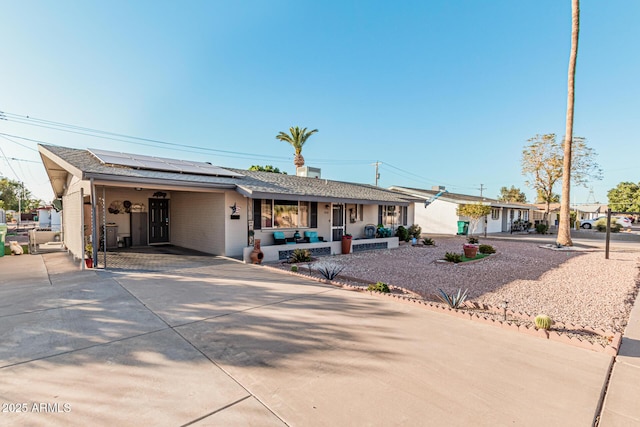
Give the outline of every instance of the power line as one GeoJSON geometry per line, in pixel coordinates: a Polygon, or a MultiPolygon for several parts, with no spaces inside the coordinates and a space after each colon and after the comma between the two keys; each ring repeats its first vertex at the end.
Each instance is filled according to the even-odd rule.
{"type": "MultiPolygon", "coordinates": [[[[216,153],[222,157],[243,158],[251,160],[261,160],[265,159],[285,161],[291,160],[290,157],[248,153],[210,148],[171,142],[101,130],[26,116],[23,116],[12,113],[0,111],[4,115],[0,117],[9,122],[17,123],[80,135],[141,145],[155,147],[154,145],[135,142],[133,141],[143,141],[168,146],[181,148],[181,151],[186,151],[184,148],[192,149],[216,153]]],[[[321,163],[340,164],[344,165],[369,163],[369,161],[346,159],[314,159],[314,163],[321,163]]],[[[188,151],[197,154],[203,154],[198,151],[188,151]]]]}
{"type": "Polygon", "coordinates": [[[10,169],[14,174],[17,180],[20,181],[20,178],[16,172],[13,168],[11,164],[8,160],[8,159],[1,146],[0,147],[0,153],[4,158],[7,164],[10,169]]]}
{"type": "MultiPolygon", "coordinates": [[[[211,152],[221,157],[236,158],[254,161],[258,160],[283,162],[291,160],[291,157],[277,156],[216,149],[135,136],[49,120],[7,112],[0,111],[0,120],[31,126],[96,138],[104,139],[155,148],[161,148],[174,151],[178,149],[182,152],[188,152],[202,155],[205,152],[211,152]]],[[[380,177],[378,166],[395,170],[389,172],[398,176],[418,182],[430,184],[445,185],[452,188],[472,190],[474,187],[461,186],[422,176],[390,164],[376,161],[376,178],[380,177]]],[[[308,158],[314,163],[341,166],[363,164],[371,164],[372,160],[348,159],[318,159],[308,158]]],[[[7,137],[10,137],[40,144],[59,145],[44,141],[0,132],[0,136],[16,144],[34,151],[38,151],[7,137]]]]}

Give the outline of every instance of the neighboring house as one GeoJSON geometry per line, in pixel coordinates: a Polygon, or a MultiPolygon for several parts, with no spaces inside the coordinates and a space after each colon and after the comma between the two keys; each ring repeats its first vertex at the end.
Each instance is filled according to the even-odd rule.
{"type": "Polygon", "coordinates": [[[47,206],[38,208],[38,228],[45,229],[51,229],[51,231],[61,231],[61,217],[60,212],[57,212],[52,206],[47,206]]]}
{"type": "Polygon", "coordinates": [[[600,204],[582,204],[578,205],[571,206],[571,210],[577,212],[577,220],[585,220],[594,219],[607,214],[608,205],[600,204]]]}
{"type": "Polygon", "coordinates": [[[448,192],[444,187],[434,187],[430,190],[393,186],[389,189],[420,200],[413,207],[415,223],[421,226],[423,233],[440,234],[458,234],[458,221],[469,221],[469,218],[460,216],[456,213],[458,208],[463,205],[480,203],[491,207],[491,212],[486,218],[486,223],[481,219],[474,230],[468,230],[476,234],[484,233],[486,228],[487,233],[509,232],[514,221],[518,220],[528,222],[533,207],[529,204],[501,202],[494,199],[448,192]]]}
{"type": "MultiPolygon", "coordinates": [[[[268,249],[274,243],[274,231],[282,231],[290,239],[295,232],[314,231],[327,243],[303,244],[294,247],[317,249],[318,254],[339,253],[342,234],[353,234],[353,251],[398,246],[397,238],[355,241],[365,237],[365,227],[378,224],[382,215],[392,225],[409,225],[413,223],[413,212],[407,209],[411,203],[407,196],[369,185],[342,182],[323,179],[217,167],[207,163],[184,161],[98,150],[84,150],[39,144],[41,157],[56,196],[62,199],[62,225],[65,245],[76,258],[83,258],[85,244],[90,241],[99,242],[108,249],[124,246],[141,246],[159,244],[170,244],[211,254],[248,259],[254,239],[260,239],[267,260],[281,259],[289,253],[282,248],[268,249]]],[[[288,252],[295,246],[286,244],[288,252]]]]}
{"type": "MultiPolygon", "coordinates": [[[[557,226],[559,221],[560,207],[560,203],[551,203],[549,206],[548,224],[551,226],[557,226]]],[[[536,208],[533,218],[536,223],[544,221],[547,207],[548,206],[544,203],[540,204],[536,204],[532,205],[536,208]]]]}

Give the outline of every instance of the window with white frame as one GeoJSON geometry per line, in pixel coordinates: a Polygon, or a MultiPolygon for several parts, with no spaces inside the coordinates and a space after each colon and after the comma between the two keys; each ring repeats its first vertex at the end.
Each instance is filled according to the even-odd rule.
{"type": "Polygon", "coordinates": [[[401,225],[407,226],[408,218],[408,209],[406,206],[380,205],[378,212],[378,222],[385,227],[390,228],[394,228],[401,225]]]}
{"type": "Polygon", "coordinates": [[[498,220],[500,217],[500,208],[492,208],[491,211],[491,219],[494,220],[498,220]]]}

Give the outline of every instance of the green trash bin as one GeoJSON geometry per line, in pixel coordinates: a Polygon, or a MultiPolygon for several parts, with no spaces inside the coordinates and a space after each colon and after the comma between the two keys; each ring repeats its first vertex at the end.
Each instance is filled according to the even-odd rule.
{"type": "Polygon", "coordinates": [[[0,257],[3,257],[5,254],[5,240],[7,232],[7,225],[5,224],[0,224],[0,257]]]}
{"type": "Polygon", "coordinates": [[[457,224],[458,226],[458,230],[457,235],[468,235],[469,221],[458,221],[457,224]]]}

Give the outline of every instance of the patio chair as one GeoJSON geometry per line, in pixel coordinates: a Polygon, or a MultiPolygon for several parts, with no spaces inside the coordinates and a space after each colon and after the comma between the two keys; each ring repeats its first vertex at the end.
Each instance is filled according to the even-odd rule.
{"type": "Polygon", "coordinates": [[[286,238],[284,232],[275,232],[273,233],[274,239],[274,244],[278,245],[285,244],[294,244],[296,243],[294,238],[286,238]]]}
{"type": "Polygon", "coordinates": [[[307,243],[313,243],[322,242],[324,241],[323,237],[319,237],[316,232],[309,231],[305,231],[304,234],[304,238],[307,243]]]}

